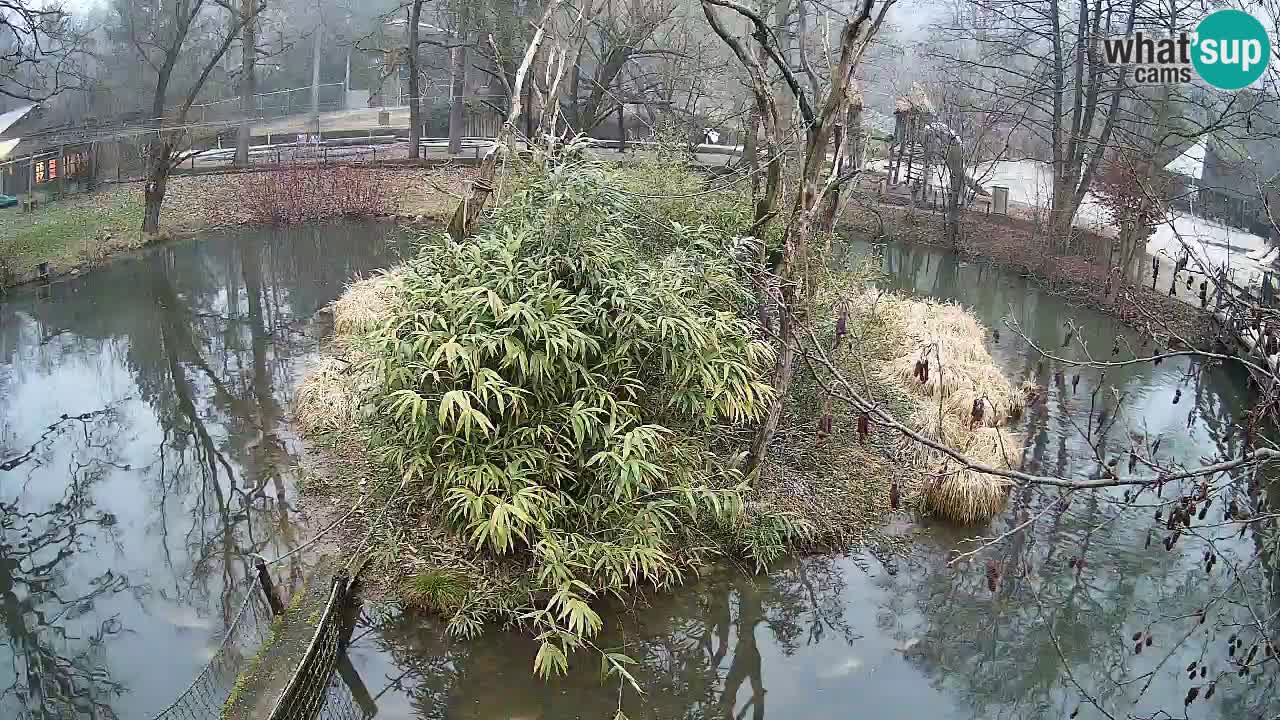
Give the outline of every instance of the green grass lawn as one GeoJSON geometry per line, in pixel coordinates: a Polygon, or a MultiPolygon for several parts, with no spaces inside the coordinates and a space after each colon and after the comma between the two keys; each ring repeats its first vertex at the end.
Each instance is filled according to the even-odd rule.
{"type": "Polygon", "coordinates": [[[48,262],[53,273],[60,273],[82,265],[98,263],[112,252],[142,245],[139,231],[142,215],[142,198],[136,187],[122,186],[90,194],[71,197],[41,206],[34,212],[24,213],[18,207],[0,210],[0,287],[28,280],[35,275],[40,262],[48,262]]]}

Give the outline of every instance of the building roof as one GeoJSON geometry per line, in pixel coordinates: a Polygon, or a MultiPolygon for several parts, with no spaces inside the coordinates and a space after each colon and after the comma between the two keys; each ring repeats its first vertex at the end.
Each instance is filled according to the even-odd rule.
{"type": "Polygon", "coordinates": [[[30,104],[4,113],[0,113],[0,137],[3,137],[7,130],[12,126],[21,120],[34,109],[38,106],[34,104],[30,104]]]}
{"type": "Polygon", "coordinates": [[[1180,155],[1166,165],[1164,169],[1170,172],[1197,180],[1202,179],[1204,172],[1206,149],[1206,139],[1201,138],[1180,155]]]}
{"type": "Polygon", "coordinates": [[[928,114],[934,112],[933,105],[920,83],[913,82],[909,94],[898,97],[895,103],[895,114],[919,112],[928,114]]]}

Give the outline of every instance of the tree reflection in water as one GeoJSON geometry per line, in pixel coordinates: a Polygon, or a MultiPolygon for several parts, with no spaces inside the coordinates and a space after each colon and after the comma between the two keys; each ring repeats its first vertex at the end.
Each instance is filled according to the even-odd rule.
{"type": "MultiPolygon", "coordinates": [[[[593,658],[583,653],[566,676],[545,683],[531,675],[535,644],[519,632],[492,632],[473,642],[460,642],[446,636],[443,623],[412,614],[379,619],[364,618],[352,653],[364,661],[361,672],[384,707],[401,695],[416,718],[512,718],[613,717],[620,701],[629,718],[765,718],[769,704],[760,643],[767,643],[772,654],[788,656],[802,648],[824,642],[851,645],[858,637],[846,621],[844,603],[847,567],[835,557],[816,557],[797,561],[764,577],[725,569],[677,591],[649,598],[650,605],[632,610],[614,608],[624,618],[598,640],[599,647],[622,651],[638,662],[632,669],[645,694],[642,698],[613,679],[603,683],[593,658]],[[376,669],[368,653],[382,653],[391,664],[383,672],[376,669]]],[[[774,708],[771,715],[789,717],[788,708],[774,708]]]]}
{"type": "MultiPolygon", "coordinates": [[[[0,683],[11,687],[0,700],[0,717],[148,717],[191,680],[238,607],[253,552],[275,557],[297,545],[291,494],[298,444],[288,427],[286,409],[302,365],[321,339],[316,311],[335,298],[352,276],[386,265],[397,255],[384,230],[371,226],[235,232],[228,237],[170,244],[38,292],[14,294],[0,308],[0,464],[19,456],[35,443],[35,453],[0,475],[4,517],[0,583],[9,640],[0,650],[0,668],[14,666],[12,679],[0,669],[0,683]],[[88,403],[112,408],[42,439],[46,417],[84,412],[88,403]],[[45,540],[38,555],[25,546],[37,537],[45,540]]],[[[290,587],[304,576],[303,558],[293,555],[282,570],[290,587]]]]}
{"type": "MultiPolygon", "coordinates": [[[[115,516],[95,509],[92,497],[93,487],[114,464],[111,448],[119,433],[119,415],[110,409],[82,418],[68,418],[54,424],[42,442],[63,441],[71,444],[67,485],[61,497],[45,507],[33,507],[17,484],[9,487],[0,503],[0,610],[6,647],[12,656],[11,673],[0,669],[0,709],[21,710],[31,718],[117,718],[111,702],[124,688],[112,680],[104,662],[104,643],[126,630],[117,615],[102,617],[88,631],[77,619],[91,614],[98,599],[134,588],[127,577],[106,568],[89,577],[72,581],[67,577],[70,557],[91,549],[95,542],[114,539],[115,516]]],[[[43,451],[38,444],[32,454],[43,451]]]]}

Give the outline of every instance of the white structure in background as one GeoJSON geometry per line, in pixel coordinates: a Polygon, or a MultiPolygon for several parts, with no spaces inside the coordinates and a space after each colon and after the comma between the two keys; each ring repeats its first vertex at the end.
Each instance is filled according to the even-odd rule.
{"type": "MultiPolygon", "coordinates": [[[[0,114],[0,138],[12,126],[23,119],[30,112],[38,106],[31,104],[0,114]]],[[[0,139],[0,160],[4,160],[21,141],[21,138],[0,139]]]]}
{"type": "Polygon", "coordinates": [[[1202,138],[1183,153],[1165,166],[1165,170],[1190,178],[1198,183],[1202,179],[1206,152],[1206,140],[1202,138]]]}
{"type": "Polygon", "coordinates": [[[1200,262],[1191,264],[1194,269],[1198,264],[1218,268],[1226,268],[1239,284],[1249,285],[1257,281],[1259,275],[1258,268],[1251,263],[1266,265],[1280,257],[1280,248],[1272,248],[1261,238],[1246,231],[1225,226],[1195,215],[1196,190],[1202,186],[1208,141],[1202,138],[1165,166],[1165,170],[1186,178],[1191,214],[1184,214],[1173,208],[1165,222],[1157,226],[1148,244],[1148,253],[1174,258],[1184,251],[1200,262]]]}

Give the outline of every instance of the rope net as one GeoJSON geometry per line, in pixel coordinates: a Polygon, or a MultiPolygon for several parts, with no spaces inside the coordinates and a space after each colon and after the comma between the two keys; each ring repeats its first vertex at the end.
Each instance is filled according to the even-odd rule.
{"type": "Polygon", "coordinates": [[[269,635],[273,617],[264,597],[254,582],[245,587],[245,597],[214,655],[189,686],[166,708],[154,716],[153,720],[212,720],[221,718],[223,707],[231,695],[241,671],[269,635]]]}

